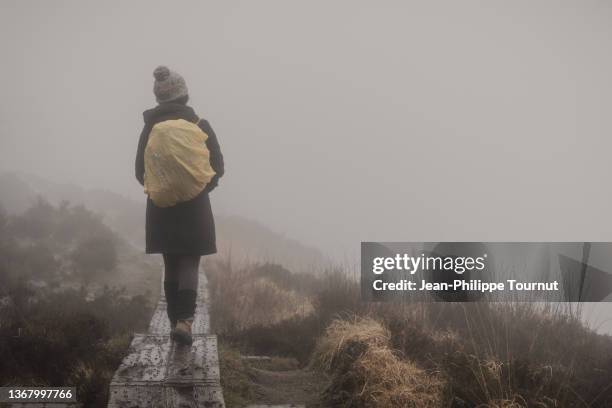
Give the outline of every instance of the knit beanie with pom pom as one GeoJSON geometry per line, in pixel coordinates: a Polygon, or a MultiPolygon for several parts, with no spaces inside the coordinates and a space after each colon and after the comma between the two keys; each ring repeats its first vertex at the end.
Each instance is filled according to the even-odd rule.
{"type": "Polygon", "coordinates": [[[158,103],[162,103],[172,101],[181,97],[188,95],[187,87],[185,81],[182,76],[166,67],[167,66],[159,66],[154,70],[153,74],[155,78],[154,87],[154,93],[158,103]]]}

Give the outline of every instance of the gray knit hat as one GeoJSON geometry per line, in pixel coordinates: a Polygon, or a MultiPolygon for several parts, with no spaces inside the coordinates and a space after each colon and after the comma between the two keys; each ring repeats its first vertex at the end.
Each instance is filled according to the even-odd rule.
{"type": "Polygon", "coordinates": [[[155,78],[154,87],[154,93],[158,103],[168,102],[184,96],[189,95],[185,81],[181,75],[171,70],[165,66],[159,66],[154,70],[153,74],[155,78]]]}

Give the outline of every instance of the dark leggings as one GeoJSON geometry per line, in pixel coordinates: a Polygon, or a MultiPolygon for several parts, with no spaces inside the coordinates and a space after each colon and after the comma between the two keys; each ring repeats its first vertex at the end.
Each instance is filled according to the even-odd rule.
{"type": "Polygon", "coordinates": [[[186,319],[193,319],[195,312],[198,286],[200,255],[164,254],[163,256],[165,268],[164,273],[164,288],[167,305],[168,316],[172,324],[175,325],[177,320],[186,319]]]}
{"type": "Polygon", "coordinates": [[[178,290],[190,290],[197,291],[198,286],[200,255],[168,254],[163,255],[165,270],[164,281],[173,282],[178,282],[178,290]]]}

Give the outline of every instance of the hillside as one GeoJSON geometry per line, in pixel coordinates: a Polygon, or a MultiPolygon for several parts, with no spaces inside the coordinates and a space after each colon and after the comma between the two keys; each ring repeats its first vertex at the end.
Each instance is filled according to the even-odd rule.
{"type": "MultiPolygon", "coordinates": [[[[144,229],[145,199],[139,202],[110,191],[95,189],[86,189],[76,185],[52,182],[41,177],[25,173],[7,172],[0,175],[0,205],[9,213],[18,214],[36,202],[38,195],[43,197],[52,204],[56,205],[65,200],[75,205],[81,204],[102,216],[105,224],[136,247],[144,248],[144,229]]],[[[231,253],[233,261],[243,264],[255,262],[278,262],[296,271],[307,270],[319,270],[329,265],[329,259],[320,251],[277,233],[255,221],[233,215],[222,215],[222,209],[215,208],[215,221],[217,233],[219,256],[224,257],[231,253]]]]}

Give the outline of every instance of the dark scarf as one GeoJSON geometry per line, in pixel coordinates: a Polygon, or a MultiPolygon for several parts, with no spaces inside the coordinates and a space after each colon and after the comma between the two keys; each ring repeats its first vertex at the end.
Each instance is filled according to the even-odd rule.
{"type": "Polygon", "coordinates": [[[194,111],[191,107],[184,104],[176,103],[164,103],[148,110],[143,113],[144,120],[147,125],[152,125],[166,120],[183,119],[192,122],[197,122],[198,118],[194,111]]]}

